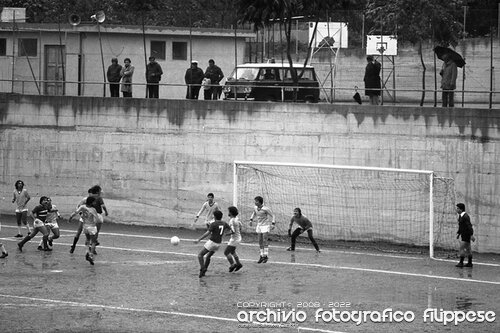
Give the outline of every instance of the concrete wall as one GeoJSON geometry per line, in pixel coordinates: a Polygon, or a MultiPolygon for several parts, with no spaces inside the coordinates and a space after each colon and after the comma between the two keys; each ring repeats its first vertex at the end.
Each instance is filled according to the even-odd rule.
{"type": "Polygon", "coordinates": [[[478,235],[477,250],[500,252],[499,226],[500,206],[500,118],[498,110],[455,109],[352,105],[263,103],[216,101],[162,100],[37,96],[0,94],[0,175],[1,190],[0,211],[4,214],[12,214],[14,206],[9,201],[15,180],[23,179],[34,198],[48,194],[67,216],[90,186],[97,183],[102,185],[106,202],[112,214],[111,219],[117,222],[177,226],[189,226],[208,192],[215,192],[220,203],[225,207],[232,202],[232,161],[247,160],[351,165],[435,170],[439,175],[455,178],[458,200],[466,202],[478,235]]]}

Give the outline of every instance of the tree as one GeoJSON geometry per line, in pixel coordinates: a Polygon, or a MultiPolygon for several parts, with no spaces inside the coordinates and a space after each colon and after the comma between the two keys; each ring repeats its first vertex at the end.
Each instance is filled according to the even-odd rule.
{"type": "MultiPolygon", "coordinates": [[[[305,16],[316,21],[316,26],[322,16],[326,14],[333,9],[343,5],[349,1],[323,0],[237,0],[237,14],[239,23],[250,23],[256,32],[257,31],[275,24],[280,24],[283,28],[285,34],[286,46],[286,56],[288,61],[293,82],[298,86],[298,80],[300,76],[297,71],[293,66],[293,61],[291,53],[293,18],[297,16],[305,16]]],[[[306,57],[304,64],[305,68],[309,57],[306,57]]],[[[312,40],[309,42],[309,48],[310,50],[312,40]]],[[[295,89],[295,97],[297,93],[297,89],[295,89]]]]}
{"type": "Polygon", "coordinates": [[[427,40],[431,40],[436,44],[443,46],[457,46],[462,29],[462,25],[459,20],[464,0],[396,0],[390,1],[372,0],[368,0],[366,12],[367,18],[371,19],[374,25],[370,32],[373,34],[390,34],[397,35],[399,41],[408,42],[418,46],[418,51],[423,70],[422,79],[422,95],[420,105],[423,105],[425,97],[425,76],[426,68],[423,57],[422,50],[423,43],[427,40]]]}

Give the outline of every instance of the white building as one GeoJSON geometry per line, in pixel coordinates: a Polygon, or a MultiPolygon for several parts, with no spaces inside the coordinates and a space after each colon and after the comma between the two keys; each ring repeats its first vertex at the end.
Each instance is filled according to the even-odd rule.
{"type": "MultiPolygon", "coordinates": [[[[255,36],[253,32],[246,30],[239,30],[163,27],[146,26],[144,30],[139,26],[131,26],[100,24],[90,22],[74,25],[68,23],[60,24],[35,24],[23,22],[22,13],[16,12],[16,20],[7,20],[3,15],[0,24],[0,92],[7,92],[27,94],[42,94],[84,96],[104,96],[104,72],[111,63],[111,58],[117,57],[122,66],[124,58],[130,58],[135,69],[133,80],[134,86],[133,97],[145,97],[145,66],[150,55],[154,55],[164,71],[160,85],[160,98],[184,98],[186,91],[184,80],[185,71],[190,65],[191,60],[199,60],[199,67],[205,70],[209,59],[213,59],[227,77],[237,63],[244,63],[246,39],[255,36]]],[[[105,93],[109,97],[109,90],[106,86],[105,93]]]]}

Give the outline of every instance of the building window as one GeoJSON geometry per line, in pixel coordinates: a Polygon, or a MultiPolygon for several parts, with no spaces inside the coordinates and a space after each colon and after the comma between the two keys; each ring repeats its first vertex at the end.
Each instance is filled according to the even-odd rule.
{"type": "Polygon", "coordinates": [[[151,56],[155,57],[156,60],[166,60],[166,43],[163,41],[151,41],[150,50],[151,48],[151,56]]]}
{"type": "Polygon", "coordinates": [[[175,60],[187,60],[187,42],[172,42],[172,59],[175,60]]]}
{"type": "Polygon", "coordinates": [[[24,38],[20,38],[18,41],[18,55],[21,56],[29,56],[36,57],[37,55],[37,39],[24,38]]]}
{"type": "Polygon", "coordinates": [[[6,56],[6,39],[4,38],[0,38],[0,56],[6,56]]]}

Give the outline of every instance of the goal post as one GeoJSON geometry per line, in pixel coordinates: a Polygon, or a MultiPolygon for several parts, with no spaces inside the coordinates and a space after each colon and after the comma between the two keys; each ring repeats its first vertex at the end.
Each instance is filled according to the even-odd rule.
{"type": "Polygon", "coordinates": [[[456,247],[451,235],[445,235],[457,226],[454,214],[454,189],[452,181],[437,177],[433,171],[423,170],[315,164],[234,161],[234,171],[233,204],[238,206],[242,219],[248,219],[253,209],[255,196],[263,196],[265,205],[269,206],[276,216],[277,225],[275,233],[285,237],[294,207],[300,207],[304,215],[313,222],[315,237],[327,242],[347,242],[352,245],[364,246],[370,244],[378,248],[381,244],[389,250],[406,251],[411,247],[420,252],[429,252],[429,257],[434,257],[436,248],[448,250],[456,247]]]}

